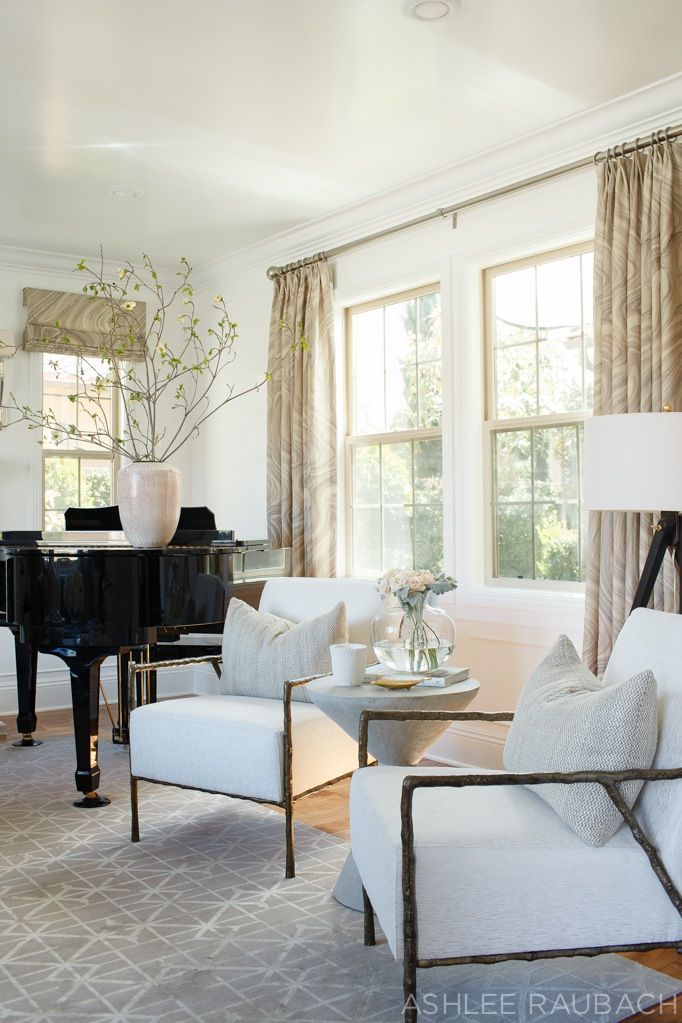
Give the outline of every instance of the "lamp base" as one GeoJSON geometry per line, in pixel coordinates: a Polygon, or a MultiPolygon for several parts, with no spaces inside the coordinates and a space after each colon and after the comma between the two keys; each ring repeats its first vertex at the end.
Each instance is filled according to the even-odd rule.
{"type": "MultiPolygon", "coordinates": [[[[681,537],[682,515],[678,512],[663,512],[659,521],[656,525],[653,538],[634,598],[631,610],[647,607],[655,586],[663,561],[668,550],[673,554],[680,579],[682,580],[682,546],[681,537]]],[[[680,590],[680,613],[682,613],[682,584],[680,590]]]]}

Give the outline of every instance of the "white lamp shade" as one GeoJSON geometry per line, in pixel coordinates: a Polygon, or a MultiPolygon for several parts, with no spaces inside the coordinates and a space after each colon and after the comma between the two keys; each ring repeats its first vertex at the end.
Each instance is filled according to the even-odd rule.
{"type": "Polygon", "coordinates": [[[588,509],[607,511],[682,511],[682,469],[679,462],[682,449],[682,413],[638,413],[598,416],[585,422],[584,445],[583,490],[584,503],[588,509]]]}

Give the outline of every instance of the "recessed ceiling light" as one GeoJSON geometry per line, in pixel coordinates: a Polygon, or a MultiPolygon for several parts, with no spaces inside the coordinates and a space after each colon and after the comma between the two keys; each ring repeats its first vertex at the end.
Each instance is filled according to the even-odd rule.
{"type": "Polygon", "coordinates": [[[137,199],[144,196],[144,192],[142,188],[131,186],[111,186],[108,190],[111,195],[117,198],[124,199],[137,199]]]}
{"type": "Polygon", "coordinates": [[[409,17],[423,21],[435,21],[440,20],[448,16],[452,11],[454,7],[460,6],[462,0],[407,0],[403,5],[404,13],[409,17]]]}

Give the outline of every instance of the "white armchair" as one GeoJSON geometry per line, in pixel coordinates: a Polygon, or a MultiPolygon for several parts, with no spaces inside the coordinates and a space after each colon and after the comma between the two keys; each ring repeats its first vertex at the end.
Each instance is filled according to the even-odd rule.
{"type": "MultiPolygon", "coordinates": [[[[402,959],[407,1023],[417,1021],[416,972],[419,967],[578,955],[682,945],[682,616],[641,609],[632,613],[619,636],[604,677],[605,685],[650,668],[658,681],[659,739],[653,769],[646,771],[521,775],[453,769],[380,767],[355,773],[351,789],[352,852],[365,889],[365,944],[374,945],[374,912],[396,959],[402,959]],[[586,846],[528,786],[552,782],[570,784],[601,783],[626,822],[604,847],[586,846]],[[633,812],[620,796],[620,783],[637,777],[646,781],[633,812]]],[[[372,711],[364,713],[360,730],[360,756],[363,761],[373,719],[402,719],[404,713],[372,711]]],[[[463,714],[458,719],[511,719],[512,715],[463,714]]]]}
{"type": "MultiPolygon", "coordinates": [[[[138,782],[145,781],[174,785],[280,806],[285,809],[286,877],[295,877],[293,814],[294,801],[351,773],[358,764],[357,743],[312,703],[291,700],[292,690],[311,679],[287,680],[281,700],[229,695],[191,697],[138,706],[130,717],[130,744],[132,841],[139,841],[138,782]]],[[[370,623],[382,604],[374,584],[363,580],[334,579],[274,578],[265,583],[259,609],[299,623],[331,610],[339,601],[345,602],[350,641],[369,644],[370,623]]],[[[154,668],[179,667],[194,663],[212,663],[219,673],[220,656],[155,663],[154,668]]],[[[130,682],[146,665],[132,665],[130,682]]]]}

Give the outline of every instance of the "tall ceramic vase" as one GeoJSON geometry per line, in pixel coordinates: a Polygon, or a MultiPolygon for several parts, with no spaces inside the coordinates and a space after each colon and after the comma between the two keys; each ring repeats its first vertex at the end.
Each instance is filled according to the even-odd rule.
{"type": "Polygon", "coordinates": [[[164,462],[134,462],[119,470],[117,481],[117,494],[120,517],[125,535],[133,546],[141,548],[159,548],[167,545],[176,531],[180,515],[182,495],[182,474],[176,467],[164,462]]]}

